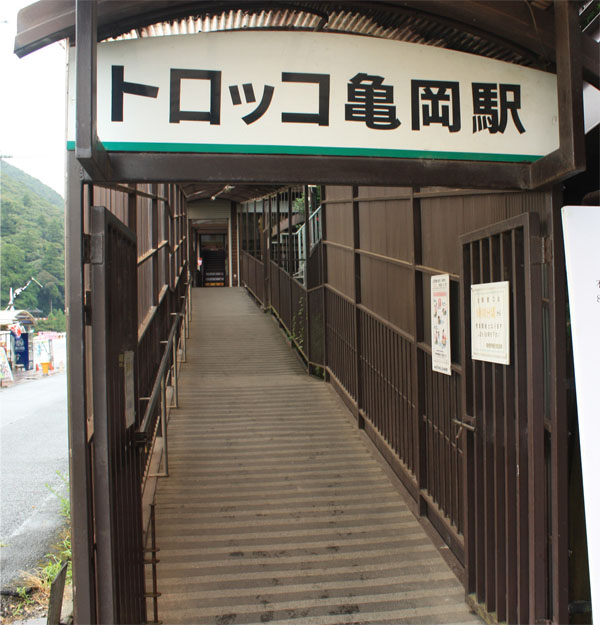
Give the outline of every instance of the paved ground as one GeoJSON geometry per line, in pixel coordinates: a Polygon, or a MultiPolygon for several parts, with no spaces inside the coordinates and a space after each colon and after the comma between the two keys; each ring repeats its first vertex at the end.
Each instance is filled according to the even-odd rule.
{"type": "Polygon", "coordinates": [[[62,522],[59,512],[60,504],[58,497],[50,492],[48,486],[64,494],[67,490],[56,472],[68,477],[68,453],[66,387],[66,373],[60,373],[51,376],[25,381],[0,391],[0,581],[2,589],[10,586],[21,570],[31,570],[47,552],[62,522]]]}
{"type": "Polygon", "coordinates": [[[271,318],[263,314],[241,289],[194,289],[194,325],[181,380],[179,410],[173,410],[169,427],[170,477],[160,480],[157,493],[157,540],[159,552],[159,619],[166,623],[233,625],[272,622],[298,625],[480,623],[465,604],[462,587],[367,447],[330,385],[307,376],[271,318]]]}

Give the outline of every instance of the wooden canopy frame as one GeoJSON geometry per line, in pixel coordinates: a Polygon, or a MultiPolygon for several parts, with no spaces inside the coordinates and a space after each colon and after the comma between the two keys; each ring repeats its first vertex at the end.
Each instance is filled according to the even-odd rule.
{"type": "Polygon", "coordinates": [[[393,2],[305,3],[279,2],[275,5],[323,13],[325,22],[329,11],[343,7],[359,11],[368,5],[390,13],[412,11],[423,15],[427,19],[440,21],[504,44],[542,59],[548,54],[556,60],[559,118],[559,149],[531,164],[415,159],[396,160],[381,158],[227,154],[153,153],[107,153],[98,139],[96,129],[96,50],[98,40],[165,19],[242,7],[273,9],[274,3],[130,1],[98,0],[91,2],[76,0],[45,0],[20,11],[15,48],[16,54],[25,55],[63,37],[76,38],[76,74],[86,78],[77,81],[76,156],[90,180],[119,182],[146,181],[184,182],[189,181],[253,183],[294,184],[308,181],[319,184],[395,184],[463,186],[466,179],[473,188],[506,189],[537,189],[550,186],[585,170],[582,88],[584,78],[600,86],[600,66],[597,42],[580,32],[576,2],[554,0],[554,20],[550,13],[514,1],[492,2],[431,1],[393,2]],[[537,28],[530,28],[532,16],[537,28]]]}

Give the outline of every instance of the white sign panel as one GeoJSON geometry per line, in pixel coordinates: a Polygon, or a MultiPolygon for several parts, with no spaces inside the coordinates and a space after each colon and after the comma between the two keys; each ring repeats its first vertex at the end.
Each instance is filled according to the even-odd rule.
{"type": "Polygon", "coordinates": [[[600,455],[597,450],[600,437],[600,410],[598,398],[598,389],[600,382],[600,206],[567,206],[562,209],[566,266],[573,351],[584,491],[584,495],[592,605],[597,609],[600,604],[600,489],[597,484],[600,473],[600,455]]]}
{"type": "MultiPolygon", "coordinates": [[[[360,36],[327,33],[247,31],[206,33],[105,42],[98,45],[98,135],[107,150],[130,151],[304,154],[501,161],[532,161],[558,148],[556,77],[552,74],[478,56],[427,46],[360,36]]],[[[74,146],[74,56],[70,60],[70,96],[69,147],[74,146]]]]}
{"type": "Polygon", "coordinates": [[[450,319],[450,279],[448,274],[431,276],[431,332],[432,366],[432,370],[448,375],[452,375],[451,362],[450,319]]]}
{"type": "Polygon", "coordinates": [[[471,285],[471,338],[472,346],[471,355],[472,359],[506,365],[510,365],[510,302],[509,281],[493,283],[471,285]]]}

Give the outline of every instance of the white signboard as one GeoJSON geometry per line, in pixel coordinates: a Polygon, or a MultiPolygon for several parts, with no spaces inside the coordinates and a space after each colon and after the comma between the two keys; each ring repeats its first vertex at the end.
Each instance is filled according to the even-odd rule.
{"type": "Polygon", "coordinates": [[[597,450],[600,437],[600,410],[598,398],[598,390],[600,383],[600,206],[567,206],[562,209],[566,266],[575,375],[584,495],[592,605],[597,609],[600,604],[600,489],[597,482],[600,471],[600,455],[597,450]]]}
{"type": "Polygon", "coordinates": [[[450,319],[450,279],[448,274],[431,276],[431,332],[432,366],[432,370],[448,375],[452,375],[451,362],[450,319]]]}
{"type": "Polygon", "coordinates": [[[509,281],[474,285],[471,286],[471,359],[506,365],[510,365],[510,302],[509,281]]]}
{"type": "MultiPolygon", "coordinates": [[[[144,38],[101,43],[97,52],[98,136],[108,151],[209,152],[365,156],[500,161],[532,161],[558,148],[556,77],[551,74],[491,59],[435,47],[361,36],[328,33],[247,31],[144,38]]],[[[74,104],[74,52],[71,48],[69,146],[73,148],[75,137],[74,104]]]]}

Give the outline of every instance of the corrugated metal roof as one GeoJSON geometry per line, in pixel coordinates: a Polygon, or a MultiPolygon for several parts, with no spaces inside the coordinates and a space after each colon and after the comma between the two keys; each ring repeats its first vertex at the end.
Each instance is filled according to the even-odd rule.
{"type": "MultiPolygon", "coordinates": [[[[258,29],[303,30],[355,34],[441,47],[470,53],[527,66],[535,65],[538,60],[531,54],[507,42],[489,39],[489,34],[480,36],[466,31],[456,25],[441,22],[428,16],[412,11],[399,10],[391,13],[389,6],[378,7],[378,3],[357,3],[356,10],[346,8],[352,3],[345,3],[346,9],[332,4],[328,13],[324,13],[322,4],[318,7],[262,9],[258,8],[242,8],[192,15],[185,18],[162,22],[131,30],[109,40],[129,39],[234,30],[258,29]]],[[[534,0],[530,3],[538,8],[548,9],[552,0],[534,0]]]]}

